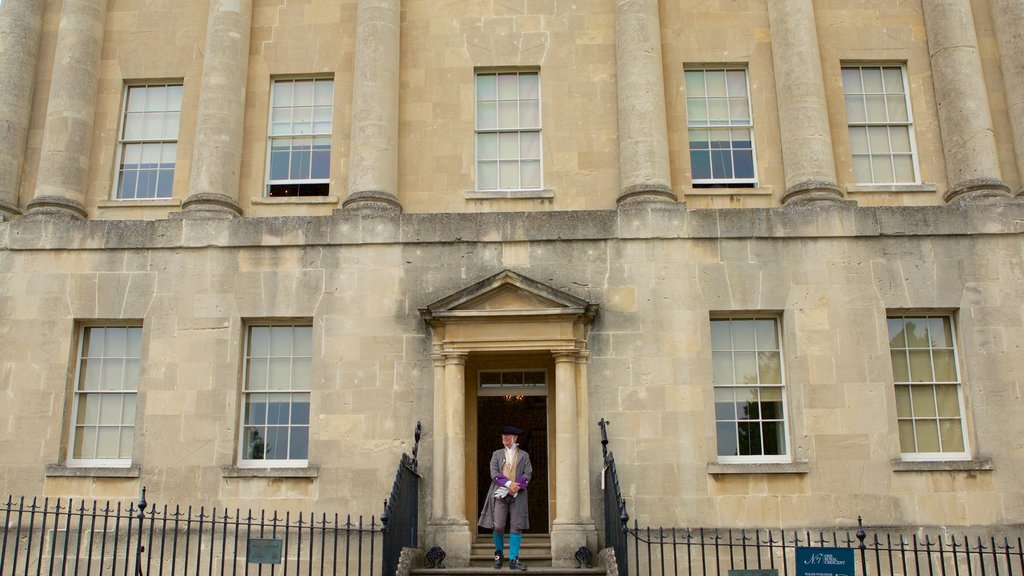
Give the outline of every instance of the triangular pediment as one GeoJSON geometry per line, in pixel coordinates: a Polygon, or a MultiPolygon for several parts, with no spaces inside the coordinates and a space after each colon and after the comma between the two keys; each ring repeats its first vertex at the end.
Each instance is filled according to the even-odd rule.
{"type": "Polygon", "coordinates": [[[592,315],[596,310],[596,306],[584,300],[563,291],[508,270],[506,270],[493,276],[443,298],[420,310],[425,319],[444,317],[506,315],[510,314],[519,315],[579,314],[592,315]]]}

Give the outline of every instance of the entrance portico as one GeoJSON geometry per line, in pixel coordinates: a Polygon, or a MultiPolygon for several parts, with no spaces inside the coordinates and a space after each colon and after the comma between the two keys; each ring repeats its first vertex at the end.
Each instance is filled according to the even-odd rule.
{"type": "MultiPolygon", "coordinates": [[[[477,512],[475,464],[467,461],[467,441],[476,442],[475,435],[467,435],[467,358],[507,354],[550,355],[554,364],[553,410],[555,418],[549,424],[549,460],[555,464],[550,472],[554,514],[550,524],[553,565],[572,565],[574,552],[580,546],[596,547],[596,531],[590,508],[589,449],[587,402],[587,335],[598,306],[507,270],[438,301],[419,311],[431,330],[434,374],[432,475],[430,481],[431,507],[425,544],[444,548],[451,566],[468,565],[477,512]]],[[[531,524],[543,525],[549,518],[531,518],[531,524]]]]}

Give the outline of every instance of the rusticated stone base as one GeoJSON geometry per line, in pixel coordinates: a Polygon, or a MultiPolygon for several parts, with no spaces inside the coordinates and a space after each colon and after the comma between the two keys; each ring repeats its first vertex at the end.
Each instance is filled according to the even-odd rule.
{"type": "Polygon", "coordinates": [[[678,197],[669,186],[660,184],[653,184],[643,183],[626,187],[620,191],[617,201],[619,206],[650,202],[678,202],[678,197]]]}
{"type": "Polygon", "coordinates": [[[834,182],[822,181],[806,181],[792,186],[787,189],[782,199],[783,205],[798,204],[838,203],[844,201],[842,190],[834,182]]]}
{"type": "Polygon", "coordinates": [[[401,212],[402,208],[401,204],[395,195],[382,191],[361,191],[350,194],[342,204],[343,210],[350,211],[362,211],[367,210],[372,211],[401,212]]]}

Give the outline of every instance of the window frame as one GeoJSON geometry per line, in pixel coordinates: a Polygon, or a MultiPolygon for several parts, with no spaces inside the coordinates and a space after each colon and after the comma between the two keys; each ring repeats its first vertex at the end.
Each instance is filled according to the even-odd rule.
{"type": "MultiPolygon", "coordinates": [[[[966,403],[960,365],[956,319],[952,313],[946,313],[903,311],[886,311],[886,331],[890,362],[890,372],[892,376],[892,395],[896,417],[897,435],[901,460],[907,462],[967,461],[972,459],[972,452],[968,430],[966,403]],[[899,422],[908,418],[901,418],[896,390],[899,385],[916,386],[930,386],[935,397],[935,386],[955,386],[957,395],[959,418],[964,451],[956,452],[904,452],[902,442],[899,436],[899,422]],[[956,375],[956,382],[939,382],[934,380],[934,348],[929,341],[928,349],[933,380],[926,382],[897,382],[892,358],[894,350],[892,346],[892,336],[889,330],[889,322],[898,318],[905,323],[907,318],[924,320],[935,319],[948,319],[950,323],[952,359],[956,375]]],[[[916,418],[912,413],[909,419],[913,422],[919,419],[941,420],[937,412],[935,416],[930,418],[916,418]]],[[[921,348],[911,348],[908,343],[907,347],[898,350],[921,350],[921,348]]],[[[938,432],[938,440],[941,448],[941,432],[938,432]]],[[[915,429],[915,449],[918,443],[915,429]]],[[[911,370],[908,365],[908,378],[911,370]]]]}
{"type": "MultiPolygon", "coordinates": [[[[178,167],[178,145],[180,141],[181,117],[181,103],[184,97],[184,82],[181,78],[157,81],[135,82],[126,82],[122,94],[122,101],[117,136],[114,167],[114,184],[111,193],[111,200],[128,202],[133,201],[152,202],[166,201],[174,197],[174,180],[178,167]],[[122,165],[126,146],[131,144],[158,144],[162,145],[175,144],[175,153],[174,166],[171,177],[171,190],[169,196],[158,196],[159,184],[154,188],[154,197],[124,197],[120,195],[124,172],[122,165]],[[178,110],[161,110],[162,113],[174,112],[178,113],[177,132],[175,139],[162,138],[148,139],[142,137],[129,140],[125,138],[125,132],[127,125],[129,101],[132,89],[147,88],[168,87],[179,87],[182,93],[178,104],[178,110]]],[[[134,190],[138,191],[137,181],[134,190]]],[[[143,113],[150,112],[143,109],[143,113]]],[[[159,167],[157,170],[159,179],[159,167]]]]}
{"type": "MultiPolygon", "coordinates": [[[[331,75],[312,75],[308,76],[288,76],[271,78],[269,95],[268,96],[265,164],[263,194],[263,198],[291,198],[326,197],[330,195],[331,175],[333,166],[335,98],[335,78],[331,75]],[[331,109],[330,132],[317,134],[313,128],[317,123],[314,116],[310,118],[311,130],[309,134],[298,134],[291,132],[284,134],[273,134],[274,122],[274,88],[278,83],[312,82],[314,103],[312,108],[316,109],[316,83],[321,82],[331,82],[331,109]],[[312,141],[318,138],[327,138],[330,144],[328,152],[328,176],[323,178],[271,180],[273,146],[275,140],[286,141],[300,138],[308,138],[312,141]],[[325,185],[324,194],[271,195],[274,186],[295,186],[300,187],[304,185],[325,185]]],[[[310,156],[310,175],[312,175],[312,159],[313,147],[311,143],[310,156]]],[[[291,162],[291,147],[289,153],[289,166],[291,162]]],[[[294,105],[287,107],[294,109],[294,105]]]]}
{"type": "MultiPolygon", "coordinates": [[[[478,69],[474,71],[473,81],[474,95],[474,191],[485,193],[523,192],[544,191],[543,97],[541,73],[539,68],[499,69],[478,69]],[[517,76],[517,104],[524,100],[519,97],[518,78],[523,75],[535,75],[537,80],[537,126],[525,128],[517,121],[516,128],[480,128],[480,104],[489,100],[480,101],[479,86],[480,77],[485,76],[513,75],[517,76]],[[481,184],[481,164],[480,143],[482,134],[509,134],[511,133],[520,134],[527,133],[536,133],[538,141],[538,156],[539,184],[535,187],[522,187],[522,163],[524,159],[520,148],[517,157],[519,186],[514,188],[501,186],[500,169],[500,151],[497,158],[493,160],[497,166],[496,178],[498,186],[485,188],[481,184]]],[[[497,98],[494,103],[501,102],[497,98]]]]}
{"type": "Polygon", "coordinates": [[[476,375],[477,383],[477,394],[481,397],[507,396],[511,395],[518,396],[544,396],[548,395],[550,381],[548,370],[541,367],[531,368],[485,369],[478,370],[476,375]],[[496,385],[484,385],[483,380],[483,374],[506,374],[509,373],[543,373],[543,382],[539,384],[517,386],[500,384],[496,385]]]}
{"type": "MultiPolygon", "coordinates": [[[[859,186],[885,186],[922,185],[919,161],[908,74],[905,62],[842,62],[840,68],[840,77],[850,153],[851,171],[853,184],[859,186]],[[870,95],[866,92],[850,93],[846,85],[845,72],[854,69],[858,70],[863,80],[863,72],[866,68],[878,68],[882,74],[883,87],[884,91],[884,70],[888,68],[894,68],[899,70],[902,82],[903,95],[908,119],[904,122],[899,121],[873,122],[867,120],[867,107],[865,103],[865,121],[852,122],[850,118],[850,109],[847,99],[849,95],[856,94],[865,97],[870,95]],[[871,158],[883,154],[872,154],[870,150],[870,136],[865,139],[869,147],[868,152],[859,154],[854,152],[852,130],[858,128],[886,127],[887,129],[894,126],[906,127],[908,132],[910,157],[913,170],[913,181],[897,181],[893,159],[904,154],[894,154],[892,150],[892,141],[891,132],[887,130],[889,145],[888,157],[893,168],[893,182],[876,182],[874,164],[871,158]],[[867,156],[873,180],[864,182],[858,179],[855,159],[859,156],[867,156]]],[[[896,94],[883,91],[880,95],[884,98],[896,94]]]]}
{"type": "MultiPolygon", "coordinates": [[[[139,413],[139,390],[141,379],[144,340],[141,323],[133,322],[119,322],[108,324],[83,323],[78,326],[77,335],[74,376],[71,385],[70,404],[66,453],[66,463],[69,468],[131,468],[135,455],[135,442],[137,436],[139,413]],[[78,419],[81,394],[100,395],[119,395],[123,398],[130,395],[135,399],[135,414],[130,426],[121,421],[117,426],[119,430],[130,428],[133,432],[132,455],[128,458],[79,458],[74,455],[79,433],[78,419]],[[137,358],[125,355],[120,357],[123,361],[136,358],[139,370],[135,390],[107,390],[99,389],[88,391],[82,390],[83,364],[92,357],[84,358],[86,334],[95,329],[138,329],[139,353],[137,358]]],[[[104,349],[104,355],[97,357],[103,359],[112,357],[106,355],[104,349]]],[[[119,446],[121,441],[119,433],[119,446]]]]}
{"type": "MultiPolygon", "coordinates": [[[[755,188],[759,187],[757,152],[755,136],[752,101],[750,87],[750,75],[749,66],[745,64],[725,64],[721,65],[684,65],[684,108],[686,112],[687,151],[690,164],[691,185],[697,188],[736,187],[746,187],[755,188]],[[691,96],[686,86],[685,77],[688,72],[701,72],[704,76],[706,85],[707,72],[722,72],[727,73],[731,71],[741,71],[744,75],[748,122],[744,124],[733,124],[731,107],[727,124],[713,125],[709,116],[704,125],[696,125],[690,116],[689,103],[691,98],[709,98],[705,92],[705,96],[691,96]],[[707,130],[709,134],[708,149],[709,154],[713,150],[710,146],[710,131],[721,130],[749,129],[752,178],[696,178],[694,174],[692,130],[707,130]]],[[[728,105],[733,96],[727,93],[725,97],[728,105]]],[[[736,164],[734,158],[731,165],[734,176],[736,164]]],[[[731,146],[732,141],[730,138],[730,151],[734,150],[731,146]]],[[[714,165],[712,160],[710,168],[714,165]]]]}
{"type": "MultiPolygon", "coordinates": [[[[715,457],[718,464],[788,464],[794,461],[792,453],[788,390],[781,315],[761,313],[742,314],[714,315],[710,318],[708,335],[711,354],[711,413],[713,417],[715,457]],[[718,426],[720,421],[718,417],[716,392],[721,389],[751,388],[774,388],[780,391],[782,412],[781,419],[765,419],[760,416],[756,419],[748,420],[761,423],[781,421],[784,453],[776,455],[757,454],[745,455],[718,455],[718,426]],[[780,384],[762,384],[746,385],[733,383],[725,384],[716,384],[714,380],[714,348],[712,327],[715,322],[758,321],[769,320],[773,322],[776,341],[778,345],[780,384]]],[[[733,355],[738,351],[730,328],[730,351],[733,355]]],[[[740,422],[738,416],[731,420],[722,420],[726,422],[740,422]]],[[[764,435],[761,434],[761,448],[764,453],[764,435]]],[[[768,350],[755,348],[754,353],[768,350]]],[[[755,323],[754,330],[755,343],[757,330],[755,323]]],[[[731,365],[735,372],[735,359],[731,365]]]]}
{"type": "MultiPolygon", "coordinates": [[[[255,469],[278,468],[309,468],[309,456],[312,427],[312,389],[313,345],[315,341],[313,334],[313,322],[304,320],[292,321],[255,321],[246,323],[243,341],[241,381],[239,390],[238,427],[238,446],[235,457],[238,468],[255,469]],[[268,459],[247,458],[247,427],[247,398],[249,394],[271,394],[275,393],[285,393],[289,394],[304,393],[308,395],[308,410],[306,427],[306,458],[268,459]],[[279,388],[271,389],[269,385],[270,381],[268,372],[268,387],[264,390],[249,390],[249,363],[251,351],[250,344],[253,328],[307,328],[310,332],[309,381],[305,389],[287,389],[279,388]]],[[[289,422],[286,426],[289,430],[289,437],[294,426],[289,416],[289,422]]],[[[292,352],[289,358],[294,359],[294,333],[293,331],[292,352]]],[[[294,401],[289,400],[289,414],[294,401]]],[[[269,424],[263,423],[264,428],[269,424]]]]}

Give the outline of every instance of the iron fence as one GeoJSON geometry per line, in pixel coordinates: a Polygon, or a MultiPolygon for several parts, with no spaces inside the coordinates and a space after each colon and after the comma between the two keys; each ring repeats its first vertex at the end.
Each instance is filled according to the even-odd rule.
{"type": "Polygon", "coordinates": [[[390,497],[385,503],[385,509],[381,516],[384,531],[382,572],[383,576],[394,576],[398,569],[402,547],[416,548],[418,544],[418,498],[419,486],[418,463],[418,445],[422,431],[421,423],[417,422],[414,434],[415,440],[411,457],[403,452],[398,466],[390,497]]]}
{"type": "Polygon", "coordinates": [[[327,575],[372,576],[381,565],[381,524],[374,518],[302,513],[294,514],[251,510],[166,506],[146,510],[144,495],[139,504],[94,500],[9,498],[0,507],[3,523],[0,538],[0,576],[150,576],[327,575]]]}
{"type": "Polygon", "coordinates": [[[615,465],[614,456],[608,449],[607,426],[611,423],[603,418],[598,422],[601,429],[601,441],[604,464],[602,478],[602,484],[604,491],[604,530],[606,541],[604,546],[614,548],[617,567],[619,576],[628,576],[628,523],[629,517],[626,507],[626,503],[621,493],[621,487],[615,465]]]}
{"type": "MultiPolygon", "coordinates": [[[[808,530],[792,531],[771,529],[641,528],[636,521],[627,531],[632,562],[628,568],[635,576],[726,575],[732,570],[775,570],[781,575],[796,574],[796,549],[803,547],[852,549],[857,575],[923,576],[1008,576],[1024,574],[1024,557],[1021,534],[983,535],[952,534],[942,531],[930,533],[922,529],[909,532],[893,529],[882,529],[868,536],[858,520],[858,530],[808,530]]],[[[628,574],[620,569],[620,576],[628,574]]]]}

